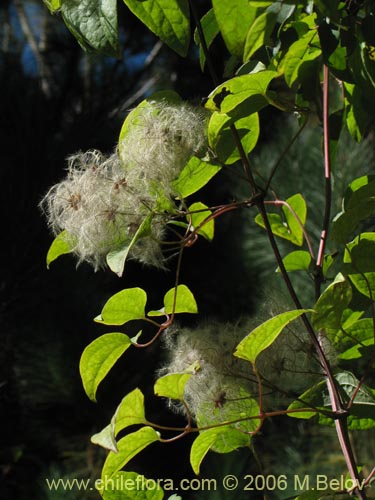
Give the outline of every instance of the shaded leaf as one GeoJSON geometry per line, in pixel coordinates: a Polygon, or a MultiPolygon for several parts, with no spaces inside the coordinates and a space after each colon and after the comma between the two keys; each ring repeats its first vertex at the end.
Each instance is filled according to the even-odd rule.
{"type": "Polygon", "coordinates": [[[350,284],[342,274],[338,274],[335,279],[335,281],[328,286],[321,295],[316,304],[314,309],[315,313],[312,317],[312,324],[316,329],[329,328],[338,329],[342,324],[342,319],[344,312],[347,308],[352,298],[352,290],[350,284]]]}
{"type": "Polygon", "coordinates": [[[273,343],[285,327],[303,314],[311,310],[298,310],[288,311],[280,314],[268,320],[256,328],[245,337],[238,345],[234,354],[236,356],[254,363],[259,354],[273,343]]]}
{"type": "MultiPolygon", "coordinates": [[[[213,9],[211,9],[200,19],[202,29],[204,36],[205,42],[208,48],[210,47],[213,41],[220,31],[213,9]]],[[[197,45],[199,45],[199,53],[201,70],[203,71],[205,66],[206,59],[204,51],[202,48],[202,44],[200,39],[199,34],[197,29],[195,29],[194,36],[194,40],[197,45]]]]}
{"type": "Polygon", "coordinates": [[[365,296],[374,300],[375,296],[375,233],[362,233],[350,243],[346,245],[343,262],[344,262],[343,271],[350,279],[350,280],[358,291],[365,296]]]}
{"type": "Polygon", "coordinates": [[[190,21],[188,0],[124,0],[124,2],[131,11],[158,37],[172,49],[182,57],[186,56],[189,47],[190,37],[190,21]]]}
{"type": "Polygon", "coordinates": [[[108,325],[122,325],[132,320],[144,319],[145,315],[145,307],[147,300],[147,294],[143,289],[136,287],[134,288],[124,289],[111,297],[105,304],[101,313],[95,320],[97,322],[108,325]]]}
{"type": "Polygon", "coordinates": [[[61,4],[61,12],[65,23],[84,50],[100,52],[106,55],[114,56],[118,56],[119,50],[119,39],[117,21],[117,4],[116,0],[64,0],[61,4]]]}
{"type": "Polygon", "coordinates": [[[131,340],[127,335],[120,333],[109,333],[103,335],[92,342],[86,347],[82,354],[79,367],[84,389],[86,393],[91,400],[96,401],[96,392],[99,385],[108,373],[115,363],[128,348],[131,344],[131,340]]]}

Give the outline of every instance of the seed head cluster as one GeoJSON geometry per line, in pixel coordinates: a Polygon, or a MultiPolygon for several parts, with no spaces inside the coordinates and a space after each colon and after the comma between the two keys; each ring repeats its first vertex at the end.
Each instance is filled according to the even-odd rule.
{"type": "Polygon", "coordinates": [[[152,215],[151,227],[131,249],[130,256],[146,264],[163,267],[161,245],[168,216],[165,212],[165,202],[163,209],[159,210],[160,199],[169,199],[171,208],[175,194],[170,184],[176,179],[190,157],[203,149],[205,144],[204,121],[202,114],[186,104],[172,105],[162,101],[158,102],[152,101],[136,109],[136,119],[130,121],[127,132],[115,154],[107,156],[98,151],[81,152],[68,158],[67,177],[48,191],[40,205],[46,216],[50,227],[56,236],[65,230],[65,238],[79,262],[88,261],[96,270],[105,264],[107,254],[121,249],[129,245],[140,226],[147,216],[152,215]]]}
{"type": "MultiPolygon", "coordinates": [[[[169,331],[165,333],[164,342],[169,354],[169,358],[165,366],[160,370],[159,375],[178,373],[193,373],[185,387],[184,399],[192,416],[200,426],[213,424],[240,418],[241,414],[245,416],[254,400],[257,389],[252,373],[251,365],[247,362],[233,356],[235,348],[244,336],[244,331],[231,324],[209,323],[195,329],[183,328],[177,331],[169,331]]],[[[181,404],[170,402],[170,406],[177,411],[184,413],[186,409],[181,404]]]]}

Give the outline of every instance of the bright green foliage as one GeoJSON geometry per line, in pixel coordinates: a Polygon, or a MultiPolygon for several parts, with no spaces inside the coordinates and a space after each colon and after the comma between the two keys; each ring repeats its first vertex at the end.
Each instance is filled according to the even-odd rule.
{"type": "Polygon", "coordinates": [[[145,448],[154,442],[159,441],[160,438],[158,433],[153,428],[146,426],[138,430],[123,437],[117,444],[118,449],[117,453],[110,451],[103,466],[102,475],[103,480],[111,478],[125,466],[131,459],[145,448]]]}
{"type": "Polygon", "coordinates": [[[258,73],[239,76],[231,79],[218,87],[210,94],[205,107],[211,111],[219,111],[222,113],[230,114],[231,116],[244,110],[240,116],[247,116],[260,110],[268,104],[267,93],[267,89],[270,83],[278,74],[273,71],[262,71],[258,73]]]}
{"type": "Polygon", "coordinates": [[[243,341],[238,345],[234,355],[238,357],[249,361],[254,364],[259,354],[272,344],[287,325],[309,310],[300,310],[288,311],[278,315],[268,320],[256,328],[245,337],[243,341]]]}
{"type": "Polygon", "coordinates": [[[185,386],[187,382],[191,376],[191,374],[170,374],[162,377],[157,380],[154,386],[154,391],[157,396],[166,397],[171,399],[183,401],[184,397],[184,392],[185,386]]]}
{"type": "Polygon", "coordinates": [[[243,55],[243,50],[247,34],[248,26],[252,24],[256,17],[258,10],[257,8],[249,4],[248,0],[234,0],[230,2],[223,0],[213,0],[213,9],[220,31],[228,49],[231,53],[241,59],[243,55]]]}
{"type": "Polygon", "coordinates": [[[257,112],[234,121],[230,116],[222,113],[214,112],[211,116],[208,128],[209,145],[215,152],[220,161],[224,162],[225,164],[230,165],[241,159],[241,154],[237,146],[233,142],[233,127],[234,125],[241,140],[242,147],[246,155],[254,149],[258,141],[260,129],[259,124],[259,117],[257,112]]]}
{"type": "Polygon", "coordinates": [[[106,302],[100,315],[94,319],[98,322],[109,325],[122,325],[132,320],[144,319],[145,315],[145,307],[147,300],[147,294],[143,289],[136,287],[134,288],[126,289],[119,292],[114,295],[106,302]]]}
{"type": "Polygon", "coordinates": [[[283,258],[283,262],[285,267],[288,272],[304,270],[303,271],[309,272],[312,261],[311,255],[306,251],[301,250],[297,250],[290,253],[283,258]]]}
{"type": "Polygon", "coordinates": [[[107,489],[105,486],[106,484],[104,479],[102,483],[103,488],[98,488],[104,500],[162,500],[164,497],[164,493],[160,486],[153,480],[149,480],[142,475],[135,473],[137,472],[118,471],[111,479],[108,483],[107,489]],[[110,487],[113,483],[114,488],[110,487]],[[125,488],[128,484],[129,488],[125,488]]]}
{"type": "Polygon", "coordinates": [[[139,389],[135,389],[125,396],[118,407],[113,418],[114,424],[114,432],[116,436],[122,430],[131,425],[138,424],[145,424],[147,423],[145,415],[144,402],[144,397],[142,393],[139,389]]]}
{"type": "Polygon", "coordinates": [[[213,214],[204,203],[197,202],[193,204],[188,208],[190,213],[187,217],[188,220],[191,220],[191,230],[193,231],[197,229],[197,233],[205,237],[209,241],[213,239],[214,235],[214,219],[209,220],[208,222],[203,222],[213,214]]]}
{"type": "MultiPolygon", "coordinates": [[[[282,205],[282,216],[274,213],[268,213],[268,217],[273,234],[289,241],[298,246],[302,246],[304,238],[303,231],[303,227],[306,221],[307,211],[306,203],[302,195],[296,194],[286,200],[285,204],[282,205]]],[[[264,222],[260,214],[258,214],[255,219],[256,223],[265,228],[264,222]]]]}
{"type": "Polygon", "coordinates": [[[187,53],[190,39],[190,33],[189,10],[187,0],[124,0],[125,3],[132,12],[157,36],[171,48],[180,55],[184,57],[187,53]]]}
{"type": "Polygon", "coordinates": [[[56,12],[61,6],[61,4],[62,0],[43,0],[46,5],[51,12],[52,13],[56,12]]]}
{"type": "Polygon", "coordinates": [[[80,371],[84,388],[88,397],[94,401],[96,400],[96,391],[101,381],[103,380],[115,363],[128,348],[132,344],[130,339],[127,335],[120,333],[110,333],[101,336],[92,342],[83,352],[80,363],[80,371]]]}
{"type": "Polygon", "coordinates": [[[183,313],[192,313],[194,314],[198,312],[197,306],[196,302],[192,293],[186,285],[179,284],[177,288],[173,288],[166,293],[164,297],[164,307],[156,311],[152,311],[148,312],[148,316],[162,316],[166,314],[183,313]]]}
{"type": "Polygon", "coordinates": [[[48,251],[46,259],[47,264],[47,268],[49,268],[50,264],[55,260],[62,255],[67,254],[72,252],[71,247],[68,242],[66,238],[66,232],[64,231],[57,235],[54,239],[48,251]]]}
{"type": "Polygon", "coordinates": [[[173,187],[181,198],[185,198],[198,191],[203,187],[221,170],[221,166],[201,160],[195,156],[193,156],[182,170],[179,176],[172,184],[173,187]]]}
{"type": "Polygon", "coordinates": [[[117,11],[116,0],[61,0],[61,12],[65,23],[77,40],[83,49],[90,51],[96,51],[105,54],[115,56],[119,55],[119,45],[117,21],[117,11]]]}

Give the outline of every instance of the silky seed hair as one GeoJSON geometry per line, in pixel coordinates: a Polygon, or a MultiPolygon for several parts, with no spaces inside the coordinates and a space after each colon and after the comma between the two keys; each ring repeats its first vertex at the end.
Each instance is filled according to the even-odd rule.
{"type": "Polygon", "coordinates": [[[128,171],[128,180],[131,185],[142,182],[147,189],[161,185],[166,195],[175,194],[171,182],[176,179],[192,155],[204,155],[207,149],[206,128],[206,115],[204,110],[194,107],[186,103],[172,104],[162,101],[151,101],[147,105],[137,109],[137,113],[129,124],[129,128],[121,144],[120,150],[121,158],[128,171]]]}
{"type": "MultiPolygon", "coordinates": [[[[76,154],[68,158],[68,171],[66,179],[52,187],[47,193],[40,204],[46,216],[50,227],[55,236],[65,229],[67,240],[79,262],[86,261],[97,269],[105,264],[105,258],[108,253],[126,246],[131,240],[142,222],[155,204],[155,197],[142,190],[137,190],[129,186],[122,164],[117,154],[107,157],[98,151],[90,151],[76,154]]],[[[164,233],[164,221],[156,221],[152,225],[151,234],[147,242],[143,241],[143,251],[135,250],[134,257],[156,266],[161,260],[160,242],[164,233]]]]}

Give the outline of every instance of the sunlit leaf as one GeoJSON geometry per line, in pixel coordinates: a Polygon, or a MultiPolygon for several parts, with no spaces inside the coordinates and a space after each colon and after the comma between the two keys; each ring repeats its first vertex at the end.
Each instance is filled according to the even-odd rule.
{"type": "Polygon", "coordinates": [[[374,300],[375,296],[375,233],[371,233],[362,233],[350,243],[346,245],[343,262],[344,261],[343,271],[348,277],[358,291],[365,296],[374,300]]]}
{"type": "Polygon", "coordinates": [[[298,271],[302,270],[308,272],[310,271],[310,267],[312,263],[312,258],[308,251],[298,250],[290,253],[283,258],[284,265],[287,272],[298,271]]]}
{"type": "Polygon", "coordinates": [[[46,259],[47,264],[47,268],[49,268],[51,263],[55,260],[62,255],[67,254],[72,252],[72,248],[67,239],[67,234],[65,230],[56,236],[51,245],[48,251],[46,259]]]}
{"type": "Polygon", "coordinates": [[[204,458],[210,449],[217,439],[219,434],[227,431],[227,429],[220,427],[216,427],[200,433],[194,441],[191,448],[190,455],[190,462],[193,470],[197,476],[200,472],[200,466],[204,458]]]}
{"type": "Polygon", "coordinates": [[[119,471],[111,477],[109,481],[104,478],[95,482],[100,493],[104,500],[161,500],[165,497],[162,489],[158,482],[152,479],[149,479],[135,472],[123,471],[119,471]]]}
{"type": "Polygon", "coordinates": [[[147,423],[144,405],[144,397],[140,389],[136,388],[124,397],[117,408],[113,418],[114,426],[114,433],[116,437],[120,431],[131,425],[147,423]]]}
{"type": "Polygon", "coordinates": [[[254,74],[244,75],[232,78],[219,86],[210,94],[205,106],[212,111],[219,111],[223,113],[230,113],[245,102],[247,106],[247,114],[251,114],[259,111],[268,104],[267,95],[267,89],[271,81],[277,76],[277,72],[265,70],[254,74]]]}
{"type": "Polygon", "coordinates": [[[191,373],[177,373],[173,374],[169,374],[162,377],[158,378],[154,386],[154,391],[157,396],[163,397],[167,397],[171,399],[180,400],[180,401],[184,399],[184,394],[185,386],[188,381],[192,375],[191,373]]]}
{"type": "Polygon", "coordinates": [[[116,0],[64,0],[61,4],[61,12],[65,23],[84,50],[95,51],[112,56],[119,56],[119,39],[117,21],[117,4],[116,0]]]}
{"type": "Polygon", "coordinates": [[[311,310],[307,310],[301,309],[297,310],[287,311],[276,316],[268,320],[256,328],[239,343],[234,354],[236,356],[254,363],[259,354],[273,343],[285,327],[303,314],[311,310]]]}
{"type": "Polygon", "coordinates": [[[182,170],[179,176],[172,184],[173,189],[178,193],[180,198],[185,198],[198,191],[203,187],[220,171],[222,167],[202,160],[194,156],[193,156],[182,170]]]}
{"type": "Polygon", "coordinates": [[[43,0],[43,1],[51,12],[53,13],[57,11],[61,6],[61,0],[43,0]]]}
{"type": "Polygon", "coordinates": [[[190,22],[188,0],[123,0],[128,8],[158,37],[172,49],[181,56],[186,56],[188,50],[190,39],[190,22]]]}
{"type": "Polygon", "coordinates": [[[121,469],[135,456],[148,446],[154,442],[159,441],[160,438],[158,433],[152,428],[147,426],[125,436],[117,443],[118,451],[117,453],[109,452],[104,464],[102,471],[102,476],[103,480],[110,479],[121,469]]]}
{"type": "Polygon", "coordinates": [[[248,29],[254,20],[258,11],[257,7],[251,6],[247,0],[232,0],[229,2],[226,0],[213,0],[212,4],[215,16],[222,36],[227,47],[230,52],[242,60],[244,46],[248,29]]]}
{"type": "Polygon", "coordinates": [[[100,315],[94,321],[109,325],[122,325],[132,320],[143,319],[145,316],[145,307],[147,300],[147,295],[145,291],[138,287],[125,289],[113,295],[106,303],[100,315]]]}
{"type": "Polygon", "coordinates": [[[213,149],[220,160],[228,166],[241,159],[241,155],[235,143],[232,130],[230,126],[234,125],[244,151],[247,155],[253,150],[257,143],[260,131],[259,118],[258,113],[254,113],[238,120],[233,120],[227,115],[222,113],[214,112],[211,117],[209,123],[208,130],[209,146],[213,149]]]}
{"type": "MultiPolygon", "coordinates": [[[[197,202],[188,207],[189,212],[192,212],[187,216],[187,220],[191,220],[192,227],[191,228],[192,231],[199,227],[212,213],[204,203],[197,202]]],[[[212,219],[200,227],[196,232],[201,235],[210,241],[214,238],[214,219],[212,219]]]]}
{"type": "Polygon", "coordinates": [[[251,26],[247,34],[243,57],[244,62],[245,61],[249,60],[254,53],[260,48],[267,44],[270,36],[276,23],[277,19],[277,13],[272,11],[266,11],[257,16],[251,26]]]}
{"type": "Polygon", "coordinates": [[[122,354],[128,349],[131,344],[131,340],[127,335],[120,333],[109,333],[103,335],[92,342],[86,347],[82,354],[79,367],[84,389],[89,398],[94,401],[96,400],[96,393],[99,385],[122,354]]]}
{"type": "Polygon", "coordinates": [[[177,288],[177,293],[175,288],[170,289],[164,296],[164,307],[159,310],[149,312],[147,316],[162,316],[166,314],[179,313],[192,313],[194,314],[198,312],[197,305],[193,294],[186,285],[180,284],[177,288]]]}

